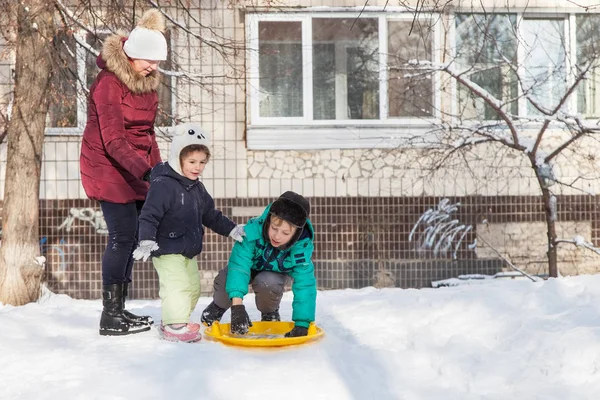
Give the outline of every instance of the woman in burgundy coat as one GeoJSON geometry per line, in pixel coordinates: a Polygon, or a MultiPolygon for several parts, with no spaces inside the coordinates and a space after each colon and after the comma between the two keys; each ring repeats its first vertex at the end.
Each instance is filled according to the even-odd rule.
{"type": "Polygon", "coordinates": [[[167,57],[167,44],[163,34],[165,27],[164,17],[158,10],[152,9],[145,13],[137,27],[127,36],[119,33],[109,36],[105,41],[97,63],[101,71],[90,88],[88,108],[88,119],[83,136],[80,160],[80,167],[82,183],[88,197],[99,202],[109,230],[108,243],[102,259],[103,307],[99,331],[101,335],[125,335],[149,330],[153,320],[148,316],[136,316],[123,308],[132,274],[133,259],[132,254],[137,244],[138,216],[149,189],[148,178],[151,168],[161,161],[154,129],[154,125],[158,104],[157,88],[159,83],[158,64],[167,57]]]}

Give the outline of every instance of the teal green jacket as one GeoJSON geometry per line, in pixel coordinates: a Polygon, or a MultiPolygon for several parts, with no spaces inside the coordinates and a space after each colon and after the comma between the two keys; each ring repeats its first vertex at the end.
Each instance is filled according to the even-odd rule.
{"type": "Polygon", "coordinates": [[[299,240],[288,249],[280,251],[272,246],[263,236],[263,226],[269,214],[270,204],[260,217],[250,219],[244,228],[246,235],[242,243],[236,242],[230,255],[226,285],[226,290],[230,298],[243,298],[248,292],[248,287],[251,277],[251,271],[273,271],[287,274],[293,278],[292,290],[294,298],[292,319],[296,325],[306,327],[315,320],[316,297],[317,291],[314,267],[311,259],[314,248],[314,229],[309,219],[303,229],[308,230],[308,237],[301,235],[299,240]]]}

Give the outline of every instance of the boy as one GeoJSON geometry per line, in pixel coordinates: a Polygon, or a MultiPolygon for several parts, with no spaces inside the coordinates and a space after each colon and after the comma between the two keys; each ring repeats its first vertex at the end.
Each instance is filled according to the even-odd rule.
{"type": "Polygon", "coordinates": [[[307,336],[309,324],[315,320],[316,297],[317,291],[313,264],[311,259],[313,251],[314,230],[309,218],[310,204],[303,196],[291,191],[287,191],[265,209],[262,216],[249,220],[245,227],[246,238],[243,242],[235,243],[227,267],[220,271],[215,279],[213,301],[203,312],[200,320],[209,327],[215,321],[220,320],[226,310],[231,306],[231,333],[246,334],[251,323],[243,303],[243,297],[248,293],[248,284],[252,283],[257,309],[262,312],[261,321],[280,321],[279,308],[285,285],[289,278],[293,278],[292,291],[294,296],[292,321],[296,322],[294,328],[284,336],[288,337],[307,336]]]}

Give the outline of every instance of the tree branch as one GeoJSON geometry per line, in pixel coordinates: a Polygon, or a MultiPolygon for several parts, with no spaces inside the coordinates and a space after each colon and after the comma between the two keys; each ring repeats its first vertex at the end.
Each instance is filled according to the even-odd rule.
{"type": "Polygon", "coordinates": [[[514,143],[505,142],[506,145],[519,150],[525,150],[525,147],[520,144],[519,141],[518,133],[511,118],[504,111],[501,107],[501,102],[474,82],[467,78],[465,78],[460,74],[455,72],[448,63],[448,65],[443,66],[442,71],[444,71],[457,81],[465,86],[475,94],[485,101],[498,115],[506,124],[511,134],[514,143]]]}

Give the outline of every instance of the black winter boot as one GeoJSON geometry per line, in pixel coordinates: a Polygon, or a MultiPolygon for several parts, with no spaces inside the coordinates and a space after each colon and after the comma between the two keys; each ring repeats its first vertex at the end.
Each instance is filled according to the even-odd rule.
{"type": "Polygon", "coordinates": [[[130,320],[136,322],[152,325],[154,322],[151,316],[139,316],[130,312],[125,309],[125,304],[126,298],[128,294],[128,289],[129,283],[124,283],[126,284],[123,284],[123,315],[130,320]]]}
{"type": "Polygon", "coordinates": [[[280,315],[278,309],[272,312],[264,313],[261,314],[261,321],[281,321],[280,315]]]}
{"type": "Polygon", "coordinates": [[[123,284],[103,285],[103,309],[100,322],[99,334],[105,336],[117,336],[138,333],[150,330],[150,325],[132,321],[123,315],[123,284]]]}
{"type": "Polygon", "coordinates": [[[201,317],[201,321],[204,325],[208,326],[212,325],[214,321],[219,321],[222,317],[226,310],[216,305],[213,301],[206,307],[202,313],[201,317]]]}

